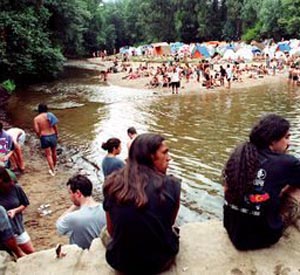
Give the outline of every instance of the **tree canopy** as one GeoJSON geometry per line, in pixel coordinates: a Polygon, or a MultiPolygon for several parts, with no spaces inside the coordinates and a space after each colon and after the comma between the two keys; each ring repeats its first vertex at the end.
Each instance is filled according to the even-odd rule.
{"type": "Polygon", "coordinates": [[[1,80],[9,78],[22,81],[27,80],[51,78],[55,77],[62,69],[65,58],[91,56],[93,52],[106,49],[110,53],[126,45],[139,45],[162,41],[171,42],[179,41],[187,43],[214,40],[238,40],[242,39],[247,41],[271,38],[277,40],[293,38],[299,38],[300,14],[300,0],[117,0],[103,3],[102,0],[1,0],[0,5],[0,58],[1,80]]]}

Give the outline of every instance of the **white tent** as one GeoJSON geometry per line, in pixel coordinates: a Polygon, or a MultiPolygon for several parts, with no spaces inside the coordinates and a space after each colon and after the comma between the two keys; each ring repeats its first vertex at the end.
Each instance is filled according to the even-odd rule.
{"type": "Polygon", "coordinates": [[[299,46],[295,48],[292,48],[289,53],[291,56],[300,56],[300,46],[299,46]]]}
{"type": "Polygon", "coordinates": [[[238,49],[236,53],[235,52],[236,58],[236,59],[240,58],[246,61],[248,61],[248,62],[253,60],[253,56],[254,56],[251,49],[246,47],[244,47],[239,49],[238,49]]]}
{"type": "Polygon", "coordinates": [[[234,51],[231,49],[227,49],[224,54],[223,57],[223,59],[228,60],[234,60],[236,59],[236,55],[234,51]]]}

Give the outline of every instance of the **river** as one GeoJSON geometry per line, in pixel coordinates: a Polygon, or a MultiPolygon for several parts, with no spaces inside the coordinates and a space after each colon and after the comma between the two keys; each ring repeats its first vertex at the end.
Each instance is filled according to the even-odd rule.
{"type": "MultiPolygon", "coordinates": [[[[158,94],[150,90],[141,90],[99,85],[96,72],[77,69],[67,69],[64,78],[58,81],[36,85],[20,91],[11,97],[6,109],[14,125],[19,126],[32,131],[32,120],[35,115],[38,103],[45,101],[59,119],[60,143],[78,150],[81,156],[100,166],[105,153],[101,148],[101,143],[112,137],[117,137],[122,140],[123,148],[120,158],[125,159],[127,155],[126,144],[128,140],[126,129],[133,125],[139,133],[148,132],[160,133],[166,137],[169,146],[172,159],[169,172],[182,179],[182,185],[181,206],[179,216],[179,224],[187,222],[222,218],[223,189],[221,183],[221,171],[232,149],[239,143],[245,140],[254,122],[263,114],[270,112],[275,112],[284,116],[291,121],[292,144],[290,151],[295,154],[300,154],[300,111],[300,89],[289,87],[285,82],[239,90],[224,90],[213,93],[198,92],[175,96],[158,94]]],[[[103,178],[101,172],[95,172],[95,167],[82,162],[76,163],[97,173],[93,180],[100,189],[103,178]]]]}

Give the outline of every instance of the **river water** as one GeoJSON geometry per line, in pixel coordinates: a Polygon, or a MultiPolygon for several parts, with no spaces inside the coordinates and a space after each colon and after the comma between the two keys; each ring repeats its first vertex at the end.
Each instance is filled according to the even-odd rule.
{"type": "MultiPolygon", "coordinates": [[[[222,219],[223,190],[220,176],[224,164],[233,148],[239,143],[245,140],[254,122],[263,114],[270,112],[275,112],[284,116],[291,121],[292,145],[290,151],[295,154],[300,154],[300,89],[289,87],[285,82],[238,90],[223,90],[215,93],[197,92],[188,93],[181,95],[159,94],[149,90],[139,90],[123,88],[112,86],[101,86],[97,81],[97,73],[74,69],[68,69],[64,78],[59,81],[37,85],[21,91],[10,98],[7,111],[12,120],[13,124],[32,131],[32,120],[35,115],[38,103],[45,101],[59,119],[60,143],[77,148],[82,156],[101,167],[101,161],[105,154],[101,147],[102,142],[113,136],[122,139],[123,148],[120,158],[125,159],[127,155],[126,144],[128,140],[126,131],[128,127],[135,126],[139,133],[148,132],[160,133],[166,137],[169,146],[172,159],[169,172],[182,179],[182,187],[181,206],[179,216],[179,224],[192,221],[201,221],[213,218],[222,219]]],[[[103,179],[101,172],[97,174],[96,183],[100,187],[103,179]]],[[[95,170],[93,166],[85,164],[85,169],[95,170]]]]}

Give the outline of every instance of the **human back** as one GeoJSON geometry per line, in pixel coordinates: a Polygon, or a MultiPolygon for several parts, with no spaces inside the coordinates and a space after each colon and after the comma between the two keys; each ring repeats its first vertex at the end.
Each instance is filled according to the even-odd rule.
{"type": "Polygon", "coordinates": [[[180,189],[180,181],[172,176],[167,176],[163,170],[168,159],[161,159],[161,165],[154,166],[159,157],[156,153],[162,145],[163,140],[159,135],[147,134],[142,134],[135,139],[130,148],[128,160],[124,168],[108,177],[105,182],[104,187],[104,208],[110,220],[107,225],[109,233],[111,234],[112,240],[107,246],[106,259],[111,266],[120,271],[131,274],[154,274],[161,271],[165,267],[173,260],[179,249],[179,242],[177,234],[174,233],[173,228],[179,205],[180,189]]]}
{"type": "Polygon", "coordinates": [[[299,187],[300,179],[300,161],[293,156],[286,153],[289,143],[289,139],[290,135],[289,130],[290,126],[288,121],[278,115],[270,114],[260,119],[258,123],[253,127],[249,136],[249,140],[236,147],[225,165],[224,169],[225,199],[223,221],[229,237],[236,248],[242,250],[255,249],[267,247],[277,242],[283,234],[285,223],[281,215],[281,194],[288,185],[299,187]]]}
{"type": "Polygon", "coordinates": [[[55,132],[54,128],[50,123],[47,116],[47,113],[40,113],[40,114],[36,116],[34,120],[36,124],[38,127],[39,131],[39,135],[42,136],[46,136],[50,135],[55,134],[55,132]]]}

